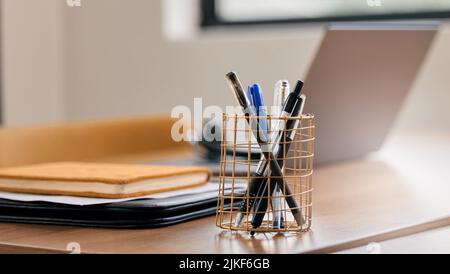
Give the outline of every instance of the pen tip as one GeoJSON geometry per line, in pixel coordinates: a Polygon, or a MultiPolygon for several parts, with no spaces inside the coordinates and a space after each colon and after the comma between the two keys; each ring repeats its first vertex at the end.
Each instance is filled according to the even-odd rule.
{"type": "Polygon", "coordinates": [[[275,85],[277,89],[278,87],[278,89],[281,88],[285,88],[289,86],[289,81],[287,80],[280,80],[278,81],[277,81],[275,85]]]}

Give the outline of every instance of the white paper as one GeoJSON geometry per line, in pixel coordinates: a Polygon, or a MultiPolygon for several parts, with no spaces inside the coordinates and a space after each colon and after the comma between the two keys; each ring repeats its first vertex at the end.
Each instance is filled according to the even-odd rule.
{"type": "Polygon", "coordinates": [[[173,191],[164,192],[150,195],[131,198],[116,199],[94,198],[83,197],[69,196],[47,195],[31,194],[13,193],[5,192],[0,192],[0,198],[5,199],[17,201],[30,202],[38,202],[36,201],[55,203],[73,205],[78,205],[82,206],[91,205],[122,202],[140,199],[160,199],[184,195],[191,194],[195,194],[208,192],[213,191],[218,191],[219,184],[215,183],[209,183],[205,185],[173,191]]]}

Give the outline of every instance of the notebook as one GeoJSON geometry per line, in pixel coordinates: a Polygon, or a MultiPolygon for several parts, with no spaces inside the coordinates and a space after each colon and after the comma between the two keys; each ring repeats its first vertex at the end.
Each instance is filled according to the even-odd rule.
{"type": "Polygon", "coordinates": [[[63,195],[87,197],[119,199],[123,198],[136,197],[169,191],[183,189],[206,184],[210,180],[211,173],[209,169],[200,167],[153,166],[149,165],[114,164],[96,163],[66,162],[64,163],[53,163],[0,169],[0,191],[20,193],[28,193],[52,195],[63,195]]]}

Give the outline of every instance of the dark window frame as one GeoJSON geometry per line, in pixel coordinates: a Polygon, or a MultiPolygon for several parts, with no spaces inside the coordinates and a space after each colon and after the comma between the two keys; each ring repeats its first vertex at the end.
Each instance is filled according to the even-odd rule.
{"type": "Polygon", "coordinates": [[[244,20],[242,21],[224,21],[216,14],[216,0],[200,0],[201,10],[201,26],[205,28],[221,26],[234,26],[257,25],[287,24],[304,23],[315,23],[338,22],[367,21],[392,20],[407,20],[430,19],[443,19],[450,18],[450,10],[439,12],[427,12],[411,13],[407,14],[403,13],[397,13],[378,15],[356,16],[334,17],[309,18],[305,19],[304,18],[292,19],[269,20],[249,21],[244,20]]]}

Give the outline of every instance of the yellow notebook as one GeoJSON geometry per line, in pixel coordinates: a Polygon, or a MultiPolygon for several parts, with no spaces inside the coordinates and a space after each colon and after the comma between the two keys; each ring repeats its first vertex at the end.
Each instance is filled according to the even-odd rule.
{"type": "Polygon", "coordinates": [[[66,163],[55,163],[0,169],[0,191],[8,192],[76,196],[103,198],[124,198],[135,197],[197,186],[205,184],[209,181],[211,174],[208,168],[196,167],[158,166],[142,165],[120,164],[86,163],[68,162],[66,163]]]}

